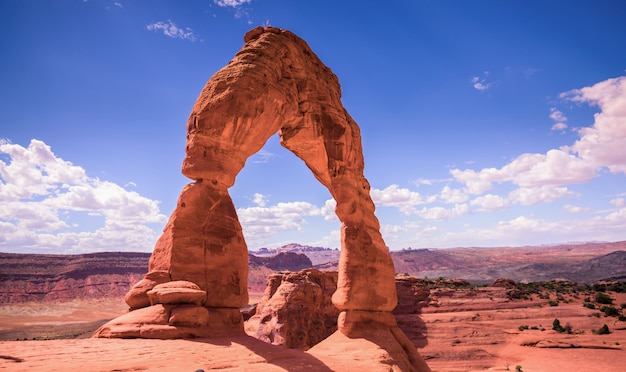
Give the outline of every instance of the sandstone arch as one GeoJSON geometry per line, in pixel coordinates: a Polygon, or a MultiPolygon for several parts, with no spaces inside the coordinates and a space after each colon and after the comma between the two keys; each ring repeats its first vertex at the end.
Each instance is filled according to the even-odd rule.
{"type": "MultiPolygon", "coordinates": [[[[379,224],[374,214],[374,205],[369,195],[370,187],[363,175],[364,164],[359,127],[343,107],[338,79],[315,55],[304,41],[290,32],[274,28],[256,28],[245,36],[246,44],[231,62],[210,79],[200,94],[188,120],[186,156],[183,163],[183,174],[197,182],[189,188],[201,188],[209,200],[218,194],[220,202],[229,204],[227,189],[233,185],[247,158],[259,151],[270,136],[279,133],[281,144],[302,159],[337,202],[336,213],[342,224],[342,250],[338,289],[333,298],[333,303],[341,310],[392,311],[397,304],[393,264],[379,230],[379,224]]],[[[228,214],[223,208],[212,209],[213,215],[203,216],[205,225],[202,229],[215,228],[215,223],[225,215],[232,217],[232,221],[219,221],[228,224],[222,228],[229,231],[229,256],[242,262],[236,272],[243,273],[247,264],[247,250],[231,206],[228,214]]],[[[242,286],[238,302],[213,303],[217,307],[243,306],[248,302],[242,286]]],[[[158,245],[152,261],[155,269],[172,271],[175,259],[161,267],[156,264],[161,250],[158,245]]],[[[218,246],[225,246],[221,238],[218,246]]]]}
{"type": "MultiPolygon", "coordinates": [[[[351,342],[343,336],[372,338],[394,358],[403,360],[404,370],[428,370],[410,342],[399,329],[391,312],[397,303],[393,263],[379,230],[368,183],[363,174],[364,164],[359,127],[342,106],[339,80],[319,59],[304,41],[289,31],[271,27],[256,27],[244,36],[245,45],[227,65],[210,78],[201,92],[188,119],[186,154],[182,167],[183,174],[194,181],[182,190],[176,207],[156,244],[150,260],[148,274],[128,292],[126,299],[132,311],[106,324],[95,333],[95,337],[133,337],[156,338],[213,337],[243,333],[242,317],[238,309],[248,305],[247,281],[248,261],[247,248],[234,206],[228,192],[248,158],[260,150],[272,135],[279,133],[282,145],[298,156],[329,191],[337,203],[335,211],[341,223],[341,250],[337,289],[332,298],[333,303],[341,312],[338,320],[339,332],[328,342],[351,342]]],[[[310,351],[316,356],[333,358],[333,348],[323,342],[310,351]]]]}
{"type": "Polygon", "coordinates": [[[228,192],[248,158],[260,150],[270,136],[279,133],[281,144],[303,160],[318,181],[327,188],[337,203],[335,211],[341,222],[341,250],[337,288],[331,301],[341,312],[338,319],[338,331],[307,352],[328,365],[346,369],[346,353],[354,356],[355,368],[363,360],[377,356],[368,365],[379,363],[380,370],[429,371],[413,345],[399,328],[391,312],[397,303],[393,263],[380,233],[368,183],[363,174],[364,165],[359,127],[343,107],[338,78],[317,57],[303,40],[288,31],[271,27],[257,27],[244,36],[245,45],[227,65],[211,77],[200,94],[188,118],[186,155],[183,164],[183,174],[195,181],[183,188],[176,207],[155,246],[146,275],[125,296],[131,311],[105,324],[95,332],[94,337],[148,338],[239,337],[243,335],[243,319],[239,309],[247,305],[248,251],[233,203],[228,192]]]}

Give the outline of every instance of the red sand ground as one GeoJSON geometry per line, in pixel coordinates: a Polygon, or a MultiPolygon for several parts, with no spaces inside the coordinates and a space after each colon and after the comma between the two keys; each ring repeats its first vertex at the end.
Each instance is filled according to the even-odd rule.
{"type": "MultiPolygon", "coordinates": [[[[515,370],[519,364],[523,371],[626,371],[626,323],[617,321],[614,317],[594,316],[598,311],[584,308],[580,299],[567,298],[573,302],[554,307],[548,306],[546,300],[522,301],[509,301],[504,298],[502,288],[477,289],[472,293],[463,291],[441,292],[435,296],[438,306],[425,307],[422,314],[398,316],[399,322],[433,371],[496,371],[515,370]],[[569,323],[576,334],[561,334],[551,330],[554,318],[558,318],[563,326],[569,323]],[[595,335],[591,331],[599,328],[605,323],[613,333],[607,335],[595,335]],[[544,329],[519,331],[520,324],[544,329]]],[[[179,340],[152,340],[86,339],[11,341],[0,341],[0,371],[69,371],[78,369],[92,371],[141,371],[145,370],[176,371],[216,370],[235,371],[369,371],[380,370],[381,365],[375,361],[376,347],[366,340],[355,340],[363,352],[347,352],[341,360],[321,360],[303,351],[285,349],[266,344],[250,337],[240,337],[229,339],[179,340]]],[[[52,330],[63,325],[114,317],[124,311],[123,301],[118,299],[103,301],[79,301],[57,304],[0,305],[0,335],[24,327],[43,326],[52,330]]],[[[616,307],[626,302],[626,295],[616,295],[616,307]]]]}

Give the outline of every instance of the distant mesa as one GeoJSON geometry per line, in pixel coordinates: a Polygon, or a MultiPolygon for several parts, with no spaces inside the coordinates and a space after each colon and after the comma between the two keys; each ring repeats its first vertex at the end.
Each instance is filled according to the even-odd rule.
{"type": "MultiPolygon", "coordinates": [[[[129,293],[127,300],[131,306],[144,303],[147,293],[151,305],[136,309],[102,326],[96,333],[95,337],[121,337],[168,338],[207,337],[244,334],[243,319],[238,309],[248,305],[248,251],[233,203],[228,192],[248,158],[259,151],[271,136],[278,132],[281,144],[302,160],[318,181],[326,187],[336,202],[335,212],[341,223],[341,251],[339,259],[336,289],[331,302],[339,312],[337,332],[316,346],[319,355],[328,356],[336,342],[357,348],[351,337],[365,337],[388,354],[387,363],[404,370],[428,371],[429,369],[397,325],[391,311],[398,305],[392,258],[380,233],[368,182],[363,175],[364,165],[359,127],[342,105],[338,78],[316,56],[305,41],[289,31],[272,27],[257,27],[244,35],[245,45],[228,64],[209,79],[196,101],[187,122],[186,154],[182,167],[183,174],[194,181],[183,188],[176,207],[155,246],[149,262],[148,273],[129,293]],[[149,278],[158,271],[160,279],[178,283],[193,283],[206,294],[204,302],[155,303],[152,290],[165,284],[149,278]],[[200,312],[200,306],[209,312],[207,318],[197,324],[177,323],[174,315],[182,313],[181,319],[200,312]]],[[[177,285],[168,289],[168,296],[187,299],[188,286],[177,285]]]]}

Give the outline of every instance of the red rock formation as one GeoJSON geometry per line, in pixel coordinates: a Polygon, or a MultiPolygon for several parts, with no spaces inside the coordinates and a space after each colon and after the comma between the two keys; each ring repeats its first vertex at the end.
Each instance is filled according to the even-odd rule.
{"type": "Polygon", "coordinates": [[[278,273],[269,277],[264,295],[256,308],[256,314],[246,322],[245,329],[248,334],[269,343],[277,345],[284,345],[289,348],[307,349],[318,343],[337,330],[337,318],[340,311],[331,303],[331,298],[337,287],[337,272],[323,272],[313,269],[306,269],[299,272],[291,273],[278,273]]]}
{"type": "MultiPolygon", "coordinates": [[[[276,273],[269,277],[263,298],[256,306],[256,312],[245,322],[245,329],[248,334],[266,342],[291,348],[308,349],[327,337],[337,330],[338,310],[331,304],[331,297],[336,289],[337,279],[337,272],[306,269],[299,272],[276,273]]],[[[401,275],[396,277],[395,282],[399,298],[398,306],[393,311],[393,315],[413,315],[421,312],[422,307],[428,306],[430,291],[429,282],[415,277],[401,275]]],[[[379,317],[387,316],[387,327],[395,327],[395,320],[386,314],[379,317]]],[[[357,332],[362,332],[364,327],[354,322],[348,326],[360,328],[357,332]]],[[[415,321],[412,317],[409,326],[414,326],[415,321]]],[[[342,321],[346,321],[344,312],[342,321]]],[[[364,312],[365,316],[372,313],[364,312]]]]}
{"type": "Polygon", "coordinates": [[[148,254],[142,253],[108,252],[77,255],[26,254],[0,253],[0,303],[14,303],[34,301],[68,301],[76,299],[111,297],[120,297],[145,274],[148,254]]]}
{"type": "Polygon", "coordinates": [[[413,314],[420,313],[422,307],[428,306],[430,292],[430,288],[427,281],[415,277],[403,275],[396,276],[396,285],[398,296],[398,305],[393,311],[394,315],[403,314],[413,314]]]}
{"type": "MultiPolygon", "coordinates": [[[[394,271],[389,253],[379,232],[379,224],[374,214],[374,205],[369,194],[369,185],[363,175],[364,162],[362,154],[359,128],[341,104],[341,93],[337,77],[319,60],[304,41],[288,31],[269,27],[252,29],[245,37],[246,45],[228,65],[213,76],[203,89],[189,117],[186,156],[183,163],[183,174],[192,179],[214,187],[214,192],[227,194],[227,188],[233,185],[236,176],[243,167],[247,158],[259,151],[270,136],[279,131],[282,144],[303,160],[320,182],[328,188],[337,203],[336,212],[342,223],[342,254],[340,259],[339,284],[333,301],[340,310],[391,311],[397,302],[393,280],[394,271]]],[[[175,244],[171,250],[155,250],[154,258],[163,256],[172,266],[174,259],[168,256],[177,248],[175,244]]],[[[228,256],[238,261],[248,256],[231,250],[228,256]]],[[[231,228],[230,233],[239,236],[239,232],[231,228]]]]}
{"type": "MultiPolygon", "coordinates": [[[[228,192],[248,158],[260,150],[268,139],[278,131],[282,145],[298,156],[329,191],[336,202],[336,213],[341,223],[341,251],[339,263],[337,288],[331,301],[341,312],[338,325],[339,330],[350,336],[375,326],[388,331],[403,345],[391,312],[397,303],[393,262],[379,231],[380,225],[374,214],[374,204],[370,196],[370,185],[363,175],[364,165],[359,127],[343,107],[338,79],[319,59],[304,41],[291,32],[271,27],[256,27],[244,36],[245,45],[227,65],[211,77],[200,94],[190,114],[187,125],[186,155],[182,167],[183,174],[196,182],[185,186],[179,198],[178,203],[154,249],[148,271],[168,271],[172,281],[191,281],[210,294],[203,305],[210,309],[234,309],[247,306],[247,248],[234,206],[228,192]]],[[[208,327],[216,326],[210,316],[208,327]]]]}

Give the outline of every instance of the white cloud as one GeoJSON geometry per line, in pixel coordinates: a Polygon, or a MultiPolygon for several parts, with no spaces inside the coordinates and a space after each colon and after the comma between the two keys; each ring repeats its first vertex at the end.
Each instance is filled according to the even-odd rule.
{"type": "Polygon", "coordinates": [[[246,18],[248,24],[252,24],[248,10],[246,5],[251,3],[251,0],[214,0],[213,2],[220,7],[227,8],[231,8],[235,10],[234,16],[238,19],[246,18]]]}
{"type": "Polygon", "coordinates": [[[188,40],[194,42],[198,40],[198,37],[193,33],[192,29],[188,27],[184,28],[180,28],[170,20],[166,22],[161,21],[150,24],[146,26],[147,30],[154,31],[162,31],[164,35],[173,38],[188,40]]]}
{"type": "Polygon", "coordinates": [[[460,189],[453,189],[447,185],[441,190],[440,197],[445,203],[462,203],[468,200],[469,197],[465,191],[460,189]]]}
{"type": "Polygon", "coordinates": [[[523,154],[501,169],[514,184],[524,187],[535,187],[545,185],[554,185],[552,186],[586,183],[596,176],[595,169],[587,162],[562,150],[557,150],[553,149],[548,151],[545,155],[541,154],[523,154]]]}
{"type": "Polygon", "coordinates": [[[0,211],[0,223],[4,232],[0,246],[13,250],[25,248],[57,251],[61,253],[106,250],[150,250],[156,238],[155,232],[145,224],[165,222],[165,216],[159,213],[158,202],[144,197],[133,191],[128,191],[116,184],[87,176],[84,169],[55,156],[50,147],[40,140],[32,140],[27,148],[6,141],[0,141],[0,153],[8,156],[9,162],[0,161],[0,199],[3,207],[0,211]],[[70,213],[84,213],[89,222],[74,219],[70,213]],[[92,227],[94,219],[87,216],[98,216],[104,226],[92,227]]]}
{"type": "Polygon", "coordinates": [[[245,235],[256,243],[261,243],[272,237],[279,231],[297,231],[302,229],[302,225],[306,224],[305,216],[321,215],[320,209],[308,202],[285,202],[266,207],[257,206],[259,207],[241,208],[237,209],[237,213],[245,235]]]}
{"type": "Polygon", "coordinates": [[[425,207],[420,210],[415,212],[415,214],[427,220],[443,221],[458,217],[467,215],[471,213],[468,204],[455,204],[455,206],[451,208],[447,209],[442,207],[435,207],[427,208],[425,207]]]}
{"type": "Polygon", "coordinates": [[[476,90],[483,91],[487,91],[485,90],[489,89],[492,84],[493,83],[488,83],[486,82],[486,78],[490,72],[486,71],[484,73],[484,77],[482,78],[478,76],[476,76],[472,77],[471,82],[473,86],[476,90]]]}
{"type": "MultiPolygon", "coordinates": [[[[626,76],[602,81],[592,86],[564,93],[560,97],[575,102],[588,103],[599,107],[601,111],[594,116],[594,125],[577,130],[580,137],[573,145],[549,150],[544,154],[530,153],[522,154],[501,168],[485,168],[480,171],[453,169],[449,172],[457,181],[463,183],[470,194],[478,195],[491,189],[494,182],[510,182],[523,188],[534,188],[547,185],[558,186],[586,183],[598,176],[600,169],[607,168],[613,173],[626,173],[626,137],[626,76]]],[[[560,111],[553,109],[551,115],[552,120],[564,120],[565,116],[560,111]]]]}
{"type": "Polygon", "coordinates": [[[435,181],[428,179],[422,178],[418,178],[412,182],[415,186],[426,185],[432,185],[435,181]]]}
{"type": "Polygon", "coordinates": [[[493,182],[500,182],[507,181],[509,177],[501,171],[495,168],[485,168],[478,172],[470,169],[465,170],[453,169],[450,172],[454,179],[464,184],[467,188],[469,193],[475,195],[481,194],[491,189],[493,182]]]}
{"type": "Polygon", "coordinates": [[[123,8],[123,5],[119,2],[114,2],[114,5],[119,8],[123,8]]]}
{"type": "Polygon", "coordinates": [[[611,200],[610,199],[610,204],[611,204],[616,207],[621,208],[626,207],[626,201],[625,199],[620,197],[621,198],[615,198],[611,200]]]}
{"type": "Polygon", "coordinates": [[[319,209],[319,214],[324,217],[324,220],[329,221],[339,221],[339,220],[335,212],[336,205],[336,201],[332,198],[326,201],[323,207],[319,209]]]}
{"type": "Polygon", "coordinates": [[[415,206],[426,203],[426,202],[418,192],[411,191],[405,188],[400,188],[397,184],[393,184],[382,190],[376,189],[372,189],[370,193],[373,201],[376,205],[385,206],[390,206],[398,208],[402,212],[407,215],[415,212],[415,206]]]}
{"type": "Polygon", "coordinates": [[[574,197],[578,195],[564,187],[556,187],[548,185],[542,185],[544,186],[530,187],[525,187],[519,188],[509,193],[509,200],[514,203],[524,205],[532,205],[550,203],[564,197],[574,197]]]}
{"type": "Polygon", "coordinates": [[[260,163],[264,164],[269,162],[272,158],[276,157],[276,154],[270,152],[263,149],[262,149],[251,157],[251,162],[254,163],[260,163]]]}
{"type": "Polygon", "coordinates": [[[568,127],[566,123],[568,119],[567,118],[562,112],[557,109],[553,107],[553,108],[550,109],[551,113],[550,114],[550,118],[555,122],[551,128],[551,130],[556,131],[560,131],[564,130],[568,127]]]}
{"type": "Polygon", "coordinates": [[[214,0],[215,4],[221,7],[232,7],[234,8],[245,4],[249,4],[252,0],[214,0]]]}
{"type": "Polygon", "coordinates": [[[591,209],[572,205],[568,204],[567,204],[563,206],[563,210],[570,213],[574,214],[587,212],[591,211],[591,209]]]}
{"type": "Polygon", "coordinates": [[[509,202],[504,198],[500,196],[492,194],[487,194],[485,195],[476,197],[469,204],[478,206],[482,210],[488,210],[503,209],[509,207],[509,202]]]}
{"type": "Polygon", "coordinates": [[[587,163],[596,168],[606,167],[613,173],[621,173],[626,174],[626,132],[626,76],[604,80],[592,86],[564,93],[562,97],[574,102],[586,103],[599,107],[600,112],[595,114],[593,126],[579,129],[580,139],[572,145],[571,150],[587,163]]]}
{"type": "Polygon", "coordinates": [[[262,194],[258,193],[255,193],[253,197],[253,202],[259,206],[260,207],[264,207],[267,203],[267,197],[262,194]]]}

